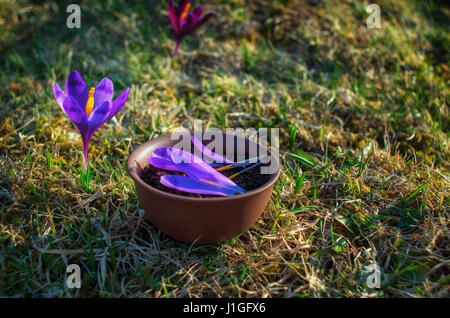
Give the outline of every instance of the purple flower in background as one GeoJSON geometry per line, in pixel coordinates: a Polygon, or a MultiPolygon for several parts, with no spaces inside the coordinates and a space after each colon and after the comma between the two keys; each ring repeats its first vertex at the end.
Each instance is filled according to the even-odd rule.
{"type": "Polygon", "coordinates": [[[86,172],[88,159],[88,149],[90,141],[95,132],[106,122],[117,114],[123,107],[127,100],[129,92],[129,87],[118,97],[113,101],[114,90],[112,81],[105,77],[96,87],[88,89],[78,71],[72,71],[67,78],[65,85],[65,91],[61,90],[56,82],[53,87],[53,91],[57,102],[63,111],[76,126],[79,131],[83,141],[83,152],[84,156],[83,171],[86,172]]]}
{"type": "Polygon", "coordinates": [[[215,13],[210,12],[202,17],[203,11],[203,6],[196,6],[192,12],[189,12],[190,4],[188,0],[181,0],[178,6],[173,4],[172,0],[168,0],[168,7],[169,17],[175,33],[176,35],[176,45],[174,51],[173,56],[176,56],[178,51],[179,46],[184,37],[192,33],[201,26],[208,21],[208,19],[215,13]]]}

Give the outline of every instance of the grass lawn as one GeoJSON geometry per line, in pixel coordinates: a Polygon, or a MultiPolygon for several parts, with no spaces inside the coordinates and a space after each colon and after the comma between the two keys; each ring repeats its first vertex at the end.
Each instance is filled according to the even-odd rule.
{"type": "Polygon", "coordinates": [[[185,39],[175,60],[171,59],[175,39],[167,14],[167,1],[78,1],[81,5],[81,29],[66,28],[66,2],[56,1],[1,0],[0,7],[0,296],[73,297],[438,297],[449,297],[449,207],[450,203],[449,146],[449,6],[443,1],[379,0],[382,28],[370,30],[366,25],[368,1],[229,0],[194,1],[217,14],[195,34],[185,39]],[[134,186],[126,171],[126,160],[131,151],[143,142],[181,126],[191,127],[195,119],[202,119],[208,127],[279,128],[282,171],[263,217],[249,231],[221,245],[191,246],[172,240],[147,221],[138,202],[134,186]],[[63,113],[53,97],[52,84],[63,84],[70,71],[78,69],[90,87],[107,75],[115,84],[115,97],[128,86],[131,94],[123,110],[95,134],[90,146],[91,183],[82,182],[80,175],[82,142],[75,127],[63,113]],[[82,289],[68,289],[65,285],[66,265],[79,264],[82,270],[82,289]],[[368,288],[364,267],[376,263],[381,271],[381,288],[368,288]]]}

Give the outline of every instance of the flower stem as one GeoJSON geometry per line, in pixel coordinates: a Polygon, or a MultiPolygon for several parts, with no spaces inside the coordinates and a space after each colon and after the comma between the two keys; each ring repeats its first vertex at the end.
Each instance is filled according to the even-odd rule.
{"type": "Polygon", "coordinates": [[[83,152],[82,165],[82,169],[85,174],[87,170],[88,160],[88,145],[84,145],[83,148],[83,152]]]}
{"type": "Polygon", "coordinates": [[[87,163],[85,158],[83,156],[82,163],[82,169],[83,173],[86,173],[87,169],[87,163]]]}
{"type": "Polygon", "coordinates": [[[173,54],[174,59],[177,55],[179,47],[181,42],[177,41],[176,44],[173,54]]]}

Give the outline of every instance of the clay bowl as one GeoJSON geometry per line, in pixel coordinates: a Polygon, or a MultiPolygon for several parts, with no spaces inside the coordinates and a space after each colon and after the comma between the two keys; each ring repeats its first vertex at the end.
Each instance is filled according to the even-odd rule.
{"type": "MultiPolygon", "coordinates": [[[[257,189],[242,194],[229,197],[195,198],[172,194],[155,188],[149,185],[141,179],[143,169],[148,165],[147,160],[151,155],[154,149],[161,147],[172,147],[178,142],[171,139],[171,135],[167,134],[151,140],[141,145],[131,153],[127,163],[128,171],[135,184],[138,198],[150,221],[163,232],[169,236],[183,242],[199,244],[212,244],[228,240],[240,234],[252,226],[262,214],[267,204],[274,185],[279,175],[279,162],[278,157],[271,155],[275,173],[271,174],[267,182],[257,189]]],[[[250,145],[255,143],[241,137],[233,136],[234,140],[239,142],[234,142],[235,151],[240,147],[244,147],[247,154],[250,145]]],[[[226,148],[226,134],[222,134],[224,141],[224,148],[226,148]]]]}

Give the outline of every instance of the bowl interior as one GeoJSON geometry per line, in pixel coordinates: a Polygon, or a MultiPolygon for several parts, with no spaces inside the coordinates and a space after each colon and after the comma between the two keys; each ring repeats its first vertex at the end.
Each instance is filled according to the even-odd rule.
{"type": "MultiPolygon", "coordinates": [[[[271,186],[277,180],[280,170],[278,156],[263,146],[255,142],[240,136],[214,132],[213,136],[206,131],[203,140],[206,145],[213,141],[218,149],[224,149],[223,153],[217,152],[228,159],[236,162],[247,159],[250,157],[267,155],[270,160],[270,167],[269,171],[270,177],[264,185],[254,190],[249,191],[243,194],[230,197],[196,198],[183,196],[162,191],[147,184],[141,177],[143,171],[148,164],[147,160],[152,154],[155,149],[162,147],[169,147],[180,146],[183,141],[185,142],[182,149],[190,151],[196,154],[190,142],[190,137],[194,134],[189,131],[183,131],[176,135],[170,134],[164,135],[151,140],[141,145],[133,151],[128,160],[127,164],[129,173],[133,180],[150,191],[157,192],[162,195],[170,196],[192,200],[220,200],[244,196],[271,186]]],[[[215,147],[212,151],[218,151],[215,147]]],[[[198,135],[194,135],[199,139],[198,135]]]]}

